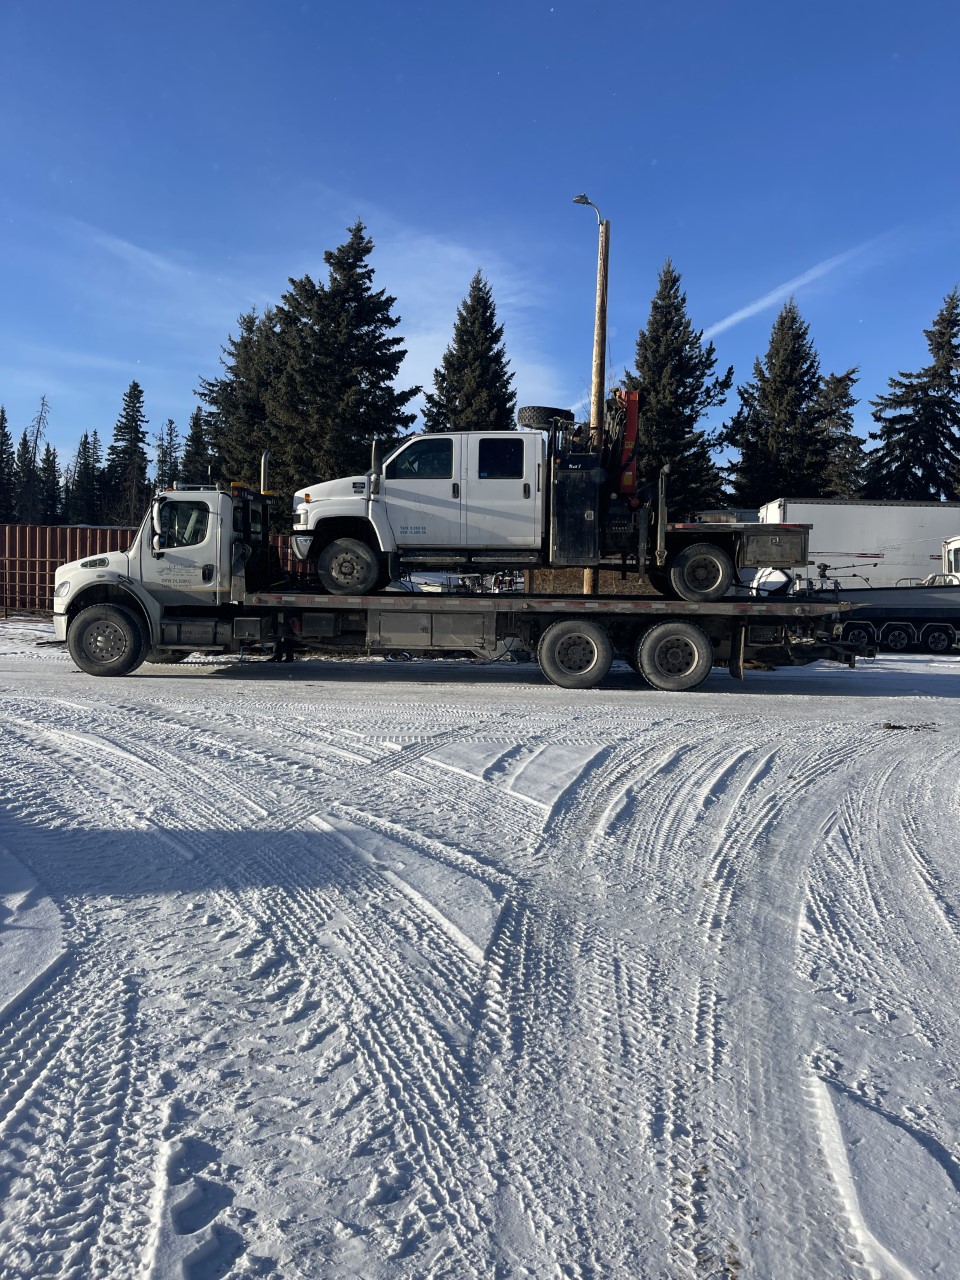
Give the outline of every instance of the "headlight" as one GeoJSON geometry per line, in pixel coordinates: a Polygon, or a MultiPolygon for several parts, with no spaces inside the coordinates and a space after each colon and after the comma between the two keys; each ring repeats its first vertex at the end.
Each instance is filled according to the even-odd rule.
{"type": "Polygon", "coordinates": [[[69,594],[71,584],[69,580],[64,580],[57,585],[53,594],[55,598],[63,598],[69,594]]]}

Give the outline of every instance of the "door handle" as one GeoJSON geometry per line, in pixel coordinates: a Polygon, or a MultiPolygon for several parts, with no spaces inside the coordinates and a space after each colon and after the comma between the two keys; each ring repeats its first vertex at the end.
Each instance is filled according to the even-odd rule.
{"type": "Polygon", "coordinates": [[[212,582],[214,578],[215,568],[214,564],[208,564],[203,566],[202,567],[202,580],[204,583],[208,583],[212,582]]]}
{"type": "Polygon", "coordinates": [[[453,482],[452,487],[452,495],[455,499],[460,497],[460,486],[458,482],[453,482]]]}
{"type": "Polygon", "coordinates": [[[525,499],[529,499],[531,495],[531,486],[529,482],[525,482],[523,485],[523,496],[525,499]]]}

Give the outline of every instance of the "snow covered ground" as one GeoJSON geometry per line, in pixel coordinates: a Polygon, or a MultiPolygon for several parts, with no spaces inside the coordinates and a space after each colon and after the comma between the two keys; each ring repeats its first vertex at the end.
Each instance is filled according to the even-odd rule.
{"type": "Polygon", "coordinates": [[[79,674],[44,622],[0,622],[0,1273],[6,1277],[456,1278],[917,1277],[956,1275],[960,1235],[960,655],[887,657],[859,666],[748,674],[743,687],[718,672],[692,695],[645,692],[625,667],[594,692],[567,692],[545,684],[534,666],[306,661],[289,666],[204,661],[108,681],[79,674]]]}

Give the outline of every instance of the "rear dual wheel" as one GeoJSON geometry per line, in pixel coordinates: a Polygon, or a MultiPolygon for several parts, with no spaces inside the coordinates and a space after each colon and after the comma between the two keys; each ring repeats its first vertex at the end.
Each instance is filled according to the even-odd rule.
{"type": "Polygon", "coordinates": [[[566,619],[551,624],[544,632],[538,645],[537,660],[545,676],[559,687],[584,689],[594,687],[608,674],[613,660],[612,644],[606,632],[595,622],[566,619]]]}
{"type": "Polygon", "coordinates": [[[713,665],[713,646],[708,636],[699,626],[683,621],[668,621],[653,626],[639,637],[631,664],[653,688],[664,691],[685,691],[696,687],[705,680],[713,665]]]}

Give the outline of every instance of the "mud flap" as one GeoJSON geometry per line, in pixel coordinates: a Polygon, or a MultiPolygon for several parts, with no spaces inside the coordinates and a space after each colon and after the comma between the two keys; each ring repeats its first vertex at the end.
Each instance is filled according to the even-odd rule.
{"type": "Polygon", "coordinates": [[[735,628],[731,638],[731,647],[729,663],[729,671],[731,676],[739,681],[743,680],[746,627],[741,625],[735,628]]]}

